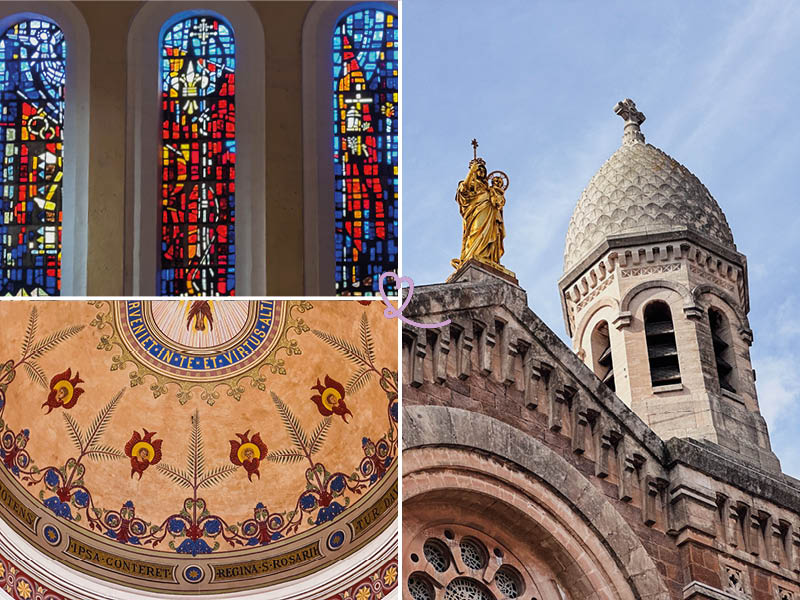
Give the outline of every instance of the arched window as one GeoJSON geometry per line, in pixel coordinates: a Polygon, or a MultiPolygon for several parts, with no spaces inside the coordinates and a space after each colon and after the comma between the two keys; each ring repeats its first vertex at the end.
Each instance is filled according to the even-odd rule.
{"type": "Polygon", "coordinates": [[[161,295],[233,295],[235,288],[235,266],[234,209],[236,142],[235,137],[235,46],[232,28],[216,16],[193,15],[174,24],[164,31],[161,41],[161,77],[162,143],[160,159],[161,173],[160,263],[157,292],[161,295]]]}
{"type": "Polygon", "coordinates": [[[644,314],[645,329],[652,387],[656,387],[681,383],[681,377],[673,322],[669,307],[664,301],[655,301],[645,307],[644,314]]]}
{"type": "Polygon", "coordinates": [[[729,324],[727,319],[722,312],[713,308],[709,308],[708,313],[717,371],[720,388],[730,392],[735,393],[735,358],[733,352],[732,343],[729,324]]]}
{"type": "Polygon", "coordinates": [[[600,321],[592,332],[591,343],[592,356],[594,364],[594,373],[614,392],[615,388],[614,372],[608,324],[606,321],[600,321]]]}
{"type": "Polygon", "coordinates": [[[59,295],[61,288],[61,257],[63,150],[65,114],[66,46],[61,28],[54,23],[38,17],[22,20],[7,28],[0,37],[0,158],[2,165],[0,172],[0,295],[59,295]]]}
{"type": "Polygon", "coordinates": [[[397,270],[398,175],[398,32],[396,15],[386,10],[361,7],[340,17],[333,34],[333,132],[335,251],[335,282],[337,295],[370,295],[378,292],[378,280],[381,272],[397,270]]]}

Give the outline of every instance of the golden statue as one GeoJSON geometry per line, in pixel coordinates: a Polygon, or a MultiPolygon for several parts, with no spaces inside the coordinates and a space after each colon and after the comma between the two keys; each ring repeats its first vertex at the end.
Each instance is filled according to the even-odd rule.
{"type": "Polygon", "coordinates": [[[452,266],[457,269],[472,259],[479,261],[507,273],[512,273],[500,265],[500,260],[504,253],[503,242],[505,235],[503,216],[503,208],[505,204],[505,191],[508,187],[508,177],[502,171],[495,171],[487,175],[485,161],[477,156],[477,141],[473,140],[474,157],[470,162],[469,171],[465,180],[459,182],[456,197],[463,222],[463,232],[460,258],[451,260],[452,266]]]}

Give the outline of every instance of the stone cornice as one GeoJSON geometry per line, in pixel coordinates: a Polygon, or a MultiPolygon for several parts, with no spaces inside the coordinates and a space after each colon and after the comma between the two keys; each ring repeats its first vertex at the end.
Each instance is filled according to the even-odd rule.
{"type": "MultiPolygon", "coordinates": [[[[640,268],[657,263],[664,269],[666,264],[686,260],[694,266],[694,272],[722,286],[724,290],[737,296],[745,314],[749,311],[749,294],[746,256],[725,247],[689,229],[672,230],[638,234],[610,236],[596,247],[587,257],[564,274],[558,282],[564,319],[569,334],[573,335],[575,314],[569,308],[569,303],[580,304],[597,288],[606,282],[614,273],[617,267],[636,267],[640,268]]],[[[630,269],[626,269],[620,273],[623,277],[631,274],[630,269]]]]}

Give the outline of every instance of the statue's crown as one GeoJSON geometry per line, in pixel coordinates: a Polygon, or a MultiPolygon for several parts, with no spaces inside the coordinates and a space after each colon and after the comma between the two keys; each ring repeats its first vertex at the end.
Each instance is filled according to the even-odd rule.
{"type": "Polygon", "coordinates": [[[485,167],[486,165],[485,161],[481,157],[477,157],[477,158],[472,159],[469,164],[471,165],[475,163],[479,164],[485,167]]]}

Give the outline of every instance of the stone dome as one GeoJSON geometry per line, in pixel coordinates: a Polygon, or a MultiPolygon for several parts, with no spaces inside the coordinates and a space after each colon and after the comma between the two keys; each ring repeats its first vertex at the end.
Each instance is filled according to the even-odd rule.
{"type": "Polygon", "coordinates": [[[624,234],[653,233],[688,228],[728,247],[735,248],[732,232],[720,207],[700,180],[683,165],[656,147],[646,143],[638,127],[644,120],[644,115],[636,110],[633,101],[626,100],[617,104],[615,111],[626,120],[622,144],[591,179],[581,196],[571,218],[566,238],[564,261],[565,272],[577,264],[593,249],[607,237],[624,234]]]}

